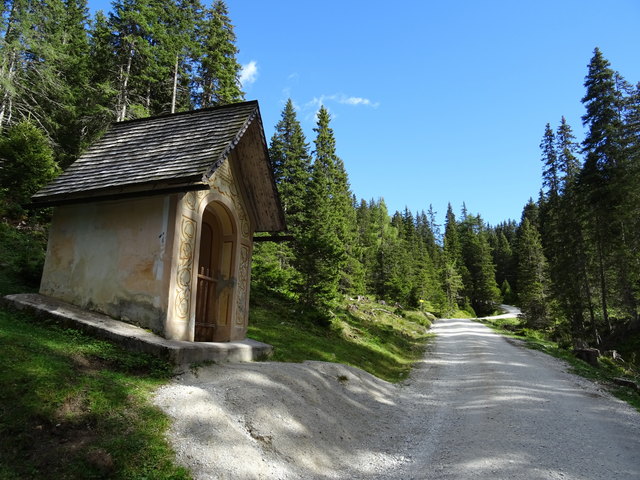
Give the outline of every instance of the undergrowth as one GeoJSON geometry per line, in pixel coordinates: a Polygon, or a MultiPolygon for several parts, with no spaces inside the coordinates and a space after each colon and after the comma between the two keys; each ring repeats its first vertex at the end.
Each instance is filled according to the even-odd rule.
{"type": "Polygon", "coordinates": [[[26,223],[20,225],[20,228],[10,225],[0,219],[0,277],[0,296],[15,293],[35,292],[38,288],[46,250],[46,229],[36,224],[30,225],[26,223]]]}

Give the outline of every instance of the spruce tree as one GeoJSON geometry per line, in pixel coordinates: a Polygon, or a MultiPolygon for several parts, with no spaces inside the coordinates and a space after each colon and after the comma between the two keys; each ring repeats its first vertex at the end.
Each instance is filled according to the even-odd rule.
{"type": "Polygon", "coordinates": [[[109,15],[109,26],[112,32],[112,42],[111,47],[115,53],[115,66],[118,71],[114,72],[117,95],[115,116],[118,122],[130,118],[144,117],[151,114],[151,83],[156,77],[156,69],[157,65],[154,56],[154,27],[157,21],[163,15],[160,11],[161,5],[140,0],[114,0],[113,9],[109,15]]]}
{"type": "Polygon", "coordinates": [[[559,193],[560,171],[558,157],[556,153],[556,140],[552,129],[549,123],[546,123],[543,139],[540,145],[542,152],[542,160],[544,165],[543,172],[543,184],[547,189],[547,194],[548,198],[556,199],[559,193]]]}
{"type": "Polygon", "coordinates": [[[445,230],[443,238],[443,258],[442,281],[445,289],[447,301],[446,307],[447,311],[453,311],[460,307],[464,307],[467,302],[461,294],[464,290],[464,278],[467,274],[462,255],[462,249],[459,237],[459,227],[450,203],[448,205],[445,220],[445,230]]]}
{"type": "Polygon", "coordinates": [[[590,324],[595,325],[590,280],[588,274],[588,259],[586,246],[584,240],[585,218],[585,208],[578,195],[576,187],[580,170],[580,162],[577,156],[578,147],[570,126],[563,116],[556,132],[556,148],[561,179],[560,186],[561,196],[558,203],[557,214],[557,222],[546,243],[553,242],[555,249],[554,254],[549,263],[549,271],[551,282],[551,291],[558,304],[560,311],[568,321],[573,338],[582,338],[585,334],[585,314],[589,312],[590,324]]]}
{"type": "Polygon", "coordinates": [[[616,274],[612,265],[616,260],[616,251],[621,252],[626,248],[624,237],[624,222],[618,208],[623,192],[616,188],[616,180],[621,178],[623,159],[623,132],[621,114],[623,106],[622,95],[616,88],[616,75],[597,47],[590,62],[585,82],[586,93],[582,100],[587,111],[582,119],[588,131],[582,144],[585,161],[580,180],[582,197],[588,209],[587,222],[587,232],[594,247],[594,275],[597,280],[600,299],[600,313],[608,332],[613,331],[609,312],[611,299],[610,292],[614,275],[622,275],[621,283],[627,283],[627,274],[624,262],[618,262],[616,274]]]}
{"type": "Polygon", "coordinates": [[[274,173],[275,180],[285,214],[288,228],[293,234],[297,235],[305,213],[304,208],[304,202],[311,169],[311,158],[308,151],[308,144],[299,122],[291,99],[289,99],[284,107],[280,121],[276,124],[275,132],[271,139],[269,151],[274,173]]]}
{"type": "Polygon", "coordinates": [[[1,25],[0,60],[0,132],[12,122],[17,102],[19,102],[20,88],[24,81],[21,77],[23,73],[23,64],[26,54],[26,47],[31,44],[30,36],[33,29],[34,14],[29,8],[29,2],[21,0],[3,1],[3,14],[0,18],[1,25]]]}
{"type": "Polygon", "coordinates": [[[445,221],[445,231],[443,240],[445,253],[454,264],[462,264],[462,254],[458,230],[458,225],[451,204],[448,204],[445,221]]]}
{"type": "Polygon", "coordinates": [[[165,7],[162,11],[158,21],[154,55],[157,59],[157,78],[153,86],[153,113],[184,111],[192,108],[190,87],[192,63],[197,54],[196,31],[196,23],[202,16],[202,6],[199,0],[175,0],[165,3],[165,7]]]}
{"type": "Polygon", "coordinates": [[[552,323],[549,311],[549,305],[547,266],[542,247],[539,234],[536,228],[530,223],[528,219],[524,218],[520,231],[518,245],[518,285],[520,286],[519,301],[525,320],[528,326],[539,329],[548,327],[552,323]]]}
{"type": "Polygon", "coordinates": [[[335,197],[337,192],[336,181],[337,173],[335,147],[335,141],[332,130],[329,126],[330,118],[328,111],[321,106],[317,120],[314,158],[305,209],[304,227],[302,231],[301,242],[302,252],[300,268],[303,276],[302,293],[302,300],[308,305],[317,309],[325,318],[337,299],[340,274],[346,262],[347,253],[345,245],[341,238],[342,230],[340,212],[337,208],[341,202],[337,202],[335,197]]]}
{"type": "Polygon", "coordinates": [[[483,222],[479,215],[467,215],[461,221],[460,240],[464,263],[466,268],[462,276],[465,286],[465,293],[477,315],[487,315],[493,312],[501,299],[500,292],[495,279],[495,269],[487,236],[483,222]]]}
{"type": "Polygon", "coordinates": [[[563,115],[560,124],[557,129],[556,136],[556,148],[558,163],[558,167],[561,174],[561,193],[571,186],[575,186],[581,166],[579,160],[576,155],[579,147],[575,140],[571,126],[567,122],[563,115]]]}
{"type": "Polygon", "coordinates": [[[253,256],[255,269],[254,274],[255,280],[287,293],[299,291],[301,263],[304,254],[301,243],[306,214],[305,200],[308,189],[310,170],[310,157],[306,140],[290,98],[284,107],[280,121],[276,124],[275,131],[270,142],[269,153],[273,168],[275,180],[284,212],[288,230],[294,239],[289,242],[282,243],[262,242],[255,245],[253,256]]]}
{"type": "Polygon", "coordinates": [[[234,28],[231,22],[226,4],[221,0],[215,0],[211,8],[206,9],[203,17],[198,26],[197,38],[199,45],[197,67],[197,72],[194,82],[195,86],[194,99],[196,105],[201,108],[217,105],[223,105],[243,100],[244,95],[239,84],[239,79],[241,67],[236,58],[238,52],[234,28]]]}

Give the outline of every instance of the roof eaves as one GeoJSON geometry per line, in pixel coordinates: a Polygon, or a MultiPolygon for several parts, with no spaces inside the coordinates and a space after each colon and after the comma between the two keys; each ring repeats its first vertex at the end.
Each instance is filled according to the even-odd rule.
{"type": "Polygon", "coordinates": [[[208,184],[197,181],[193,182],[175,184],[161,183],[147,184],[149,183],[134,184],[116,189],[112,188],[89,190],[85,190],[81,192],[55,194],[53,195],[44,195],[39,198],[36,196],[32,197],[32,202],[28,207],[35,208],[44,208],[48,207],[72,204],[104,201],[138,197],[160,195],[198,190],[205,190],[209,188],[208,184]]]}

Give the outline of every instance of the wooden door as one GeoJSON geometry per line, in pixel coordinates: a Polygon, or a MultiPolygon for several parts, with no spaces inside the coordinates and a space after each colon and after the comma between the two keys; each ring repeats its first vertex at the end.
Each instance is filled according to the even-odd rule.
{"type": "Polygon", "coordinates": [[[214,209],[208,209],[203,213],[197,280],[195,324],[194,341],[213,341],[222,342],[230,340],[233,293],[235,286],[233,267],[233,260],[235,253],[234,242],[235,230],[232,222],[227,212],[223,211],[214,214],[214,209]],[[221,219],[218,215],[228,215],[221,219]]]}
{"type": "Polygon", "coordinates": [[[209,215],[205,215],[203,219],[197,279],[196,304],[195,327],[194,337],[195,341],[213,341],[215,335],[217,304],[217,289],[220,251],[221,247],[219,239],[220,235],[218,223],[209,215]]]}

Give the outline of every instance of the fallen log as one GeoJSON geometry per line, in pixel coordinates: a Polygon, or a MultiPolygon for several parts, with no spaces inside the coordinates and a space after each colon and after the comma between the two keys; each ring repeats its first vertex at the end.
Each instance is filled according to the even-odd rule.
{"type": "Polygon", "coordinates": [[[578,358],[595,367],[598,367],[598,358],[600,355],[600,350],[593,348],[575,348],[574,351],[574,355],[578,358]]]}
{"type": "Polygon", "coordinates": [[[615,377],[617,378],[613,378],[613,382],[616,384],[621,386],[630,388],[636,391],[640,391],[640,386],[633,381],[625,378],[615,377]]]}

